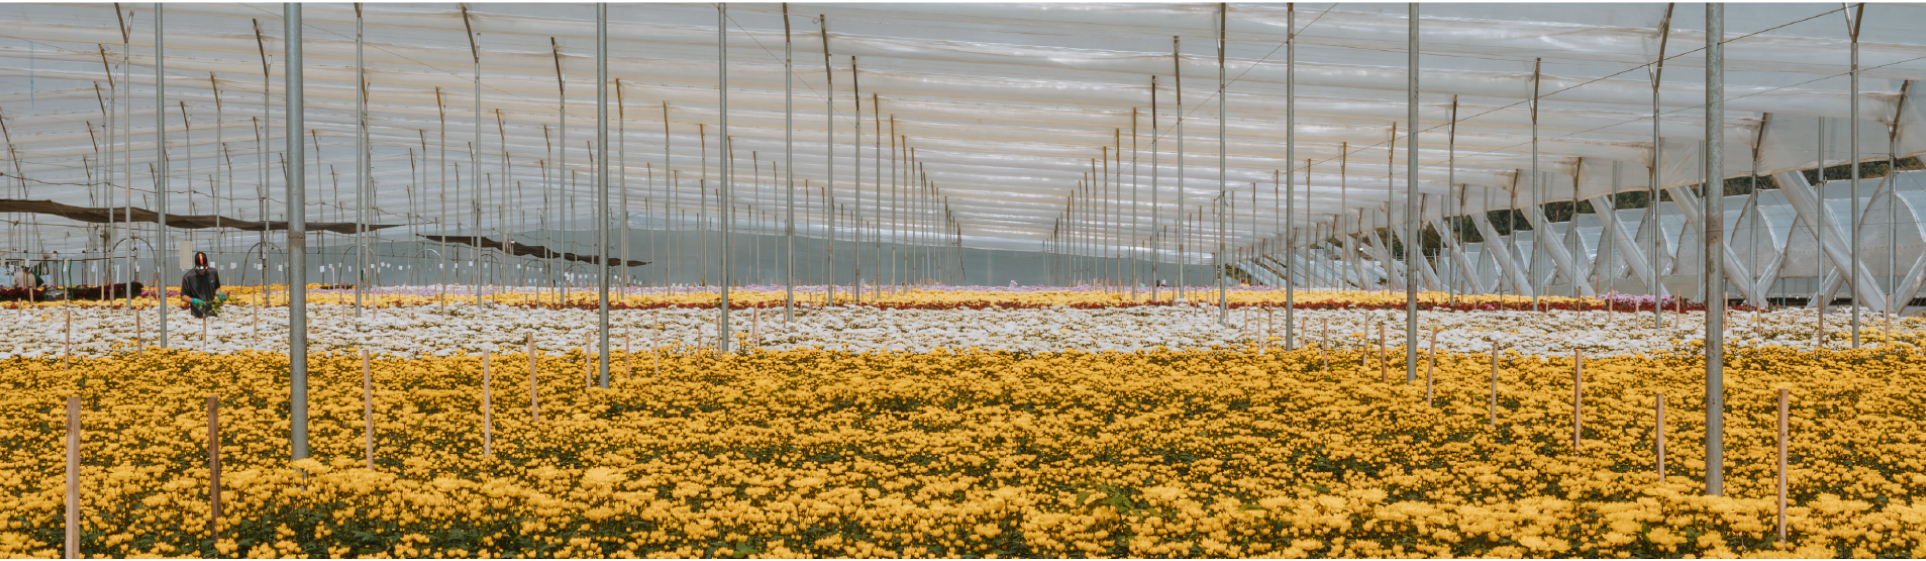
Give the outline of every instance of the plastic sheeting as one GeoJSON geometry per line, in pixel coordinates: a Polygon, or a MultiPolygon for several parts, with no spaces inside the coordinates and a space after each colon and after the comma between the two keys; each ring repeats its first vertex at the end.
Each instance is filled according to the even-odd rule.
{"type": "MultiPolygon", "coordinates": [[[[740,230],[769,236],[783,231],[784,173],[796,173],[798,234],[817,238],[861,235],[945,243],[938,219],[955,218],[963,247],[1038,250],[1053,231],[1079,230],[1089,251],[1200,262],[1216,247],[1215,219],[1178,230],[1178,216],[1212,216],[1219,193],[1231,199],[1224,238],[1234,248],[1275,240],[1283,226],[1280,182],[1295,178],[1300,226],[1340,224],[1340,233],[1401,223],[1405,176],[1405,18],[1403,5],[1299,3],[1296,98],[1284,95],[1287,13],[1283,4],[1230,4],[1223,96],[1218,96],[1214,4],[792,4],[795,93],[794,169],[784,168],[783,19],[776,3],[729,7],[729,154],[718,137],[714,5],[613,5],[609,10],[617,199],[634,227],[692,230],[713,223],[721,159],[731,158],[740,230]],[[1297,109],[1296,161],[1286,161],[1284,112],[1297,109]],[[825,195],[843,212],[832,233],[825,195]],[[1218,143],[1218,103],[1226,114],[1225,143],[1218,143]],[[934,193],[910,188],[925,177],[934,193]]],[[[1696,184],[1702,167],[1702,10],[1680,5],[1672,17],[1656,116],[1652,76],[1666,4],[1423,4],[1418,181],[1426,219],[1646,188],[1655,155],[1662,186],[1696,184]],[[1533,67],[1541,61],[1537,184],[1531,170],[1533,67]],[[1664,136],[1654,150],[1652,120],[1664,136]]],[[[592,223],[593,7],[567,4],[475,4],[466,19],[453,4],[368,4],[365,54],[376,222],[409,224],[384,235],[495,235],[511,231],[580,229],[592,223]],[[480,59],[478,114],[468,28],[480,59]],[[557,65],[567,98],[566,134],[559,110],[557,65]]],[[[155,119],[152,6],[11,4],[1,6],[0,115],[8,127],[0,188],[9,198],[50,200],[77,206],[152,205],[155,119]]],[[[282,220],[280,5],[169,5],[166,10],[169,208],[186,215],[199,205],[246,220],[282,220]]],[[[1847,160],[1847,9],[1837,4],[1732,4],[1727,9],[1725,175],[1766,174],[1847,160]]],[[[342,221],[353,208],[353,8],[345,3],[305,6],[309,220],[342,221]]],[[[1860,156],[1866,160],[1926,153],[1919,89],[1906,84],[1926,76],[1925,11],[1911,5],[1868,5],[1861,43],[1860,156]]],[[[94,237],[44,235],[78,223],[31,220],[9,245],[78,249],[94,237]]],[[[229,232],[242,245],[255,235],[229,232]]]]}

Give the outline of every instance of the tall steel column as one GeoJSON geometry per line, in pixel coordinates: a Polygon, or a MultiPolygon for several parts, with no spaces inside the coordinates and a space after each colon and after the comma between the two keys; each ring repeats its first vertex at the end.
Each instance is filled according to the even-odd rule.
{"type": "Polygon", "coordinates": [[[1658,226],[1659,179],[1662,156],[1662,141],[1660,123],[1660,89],[1666,49],[1669,38],[1669,25],[1675,5],[1668,4],[1660,24],[1660,42],[1656,60],[1651,74],[1652,86],[1652,146],[1646,222],[1654,228],[1654,235],[1649,238],[1647,261],[1650,265],[1651,272],[1648,290],[1654,299],[1654,329],[1663,328],[1662,306],[1659,299],[1665,292],[1658,267],[1658,248],[1662,230],[1658,226]]]}
{"type": "Polygon", "coordinates": [[[1405,222],[1406,230],[1404,253],[1406,300],[1406,335],[1407,383],[1413,383],[1416,379],[1418,330],[1417,313],[1417,259],[1424,259],[1419,232],[1418,150],[1419,84],[1419,5],[1414,2],[1408,4],[1407,159],[1407,189],[1405,222]]]}
{"type": "Polygon", "coordinates": [[[367,191],[371,183],[368,178],[369,166],[368,155],[366,86],[363,53],[364,44],[362,3],[354,3],[356,32],[355,41],[355,98],[356,194],[356,226],[355,242],[357,255],[356,280],[354,287],[354,312],[356,318],[361,318],[367,266],[366,230],[367,216],[367,191]]]}
{"type": "MultiPolygon", "coordinates": [[[[1539,230],[1549,226],[1533,218],[1538,216],[1541,203],[1539,160],[1539,136],[1538,121],[1542,58],[1534,62],[1534,68],[1530,109],[1531,131],[1531,154],[1530,203],[1535,209],[1527,215],[1527,220],[1533,231],[1533,245],[1527,268],[1528,274],[1527,283],[1531,290],[1533,311],[1540,311],[1540,295],[1543,291],[1539,278],[1539,257],[1540,249],[1543,244],[1539,242],[1539,230]]],[[[1515,230],[1508,234],[1508,238],[1516,239],[1515,230]]]]}
{"type": "Polygon", "coordinates": [[[598,285],[598,335],[599,347],[598,358],[599,386],[606,390],[609,385],[609,357],[610,341],[609,308],[610,268],[607,261],[610,253],[609,230],[610,175],[608,153],[609,135],[607,119],[608,70],[607,3],[598,3],[596,7],[597,121],[596,161],[597,203],[596,207],[598,251],[597,267],[598,285]]]}
{"type": "Polygon", "coordinates": [[[793,319],[795,272],[795,191],[793,167],[793,67],[791,31],[786,1],[782,6],[785,35],[785,144],[786,204],[785,237],[787,252],[785,263],[785,299],[784,314],[785,324],[793,319]]]}
{"type": "MultiPolygon", "coordinates": [[[[1286,350],[1294,350],[1295,321],[1294,314],[1295,260],[1291,258],[1295,244],[1295,167],[1295,96],[1294,92],[1295,60],[1295,4],[1290,2],[1287,6],[1287,60],[1285,80],[1286,114],[1286,148],[1285,171],[1286,175],[1284,244],[1285,256],[1284,262],[1286,299],[1284,345],[1286,350]]],[[[1307,193],[1309,175],[1307,165],[1307,193]]]]}
{"type": "Polygon", "coordinates": [[[1703,230],[1705,242],[1703,255],[1705,275],[1706,410],[1705,475],[1706,494],[1714,496],[1723,495],[1723,336],[1725,301],[1725,282],[1723,274],[1723,199],[1722,192],[1723,66],[1723,4],[1709,3],[1706,7],[1706,21],[1705,130],[1707,139],[1703,230]]]}
{"type": "Polygon", "coordinates": [[[289,348],[291,457],[296,460],[308,457],[307,410],[307,357],[305,291],[306,272],[305,205],[305,155],[300,137],[304,128],[304,109],[301,7],[299,3],[285,3],[284,7],[285,91],[285,128],[287,204],[289,348]]]}
{"type": "Polygon", "coordinates": [[[1182,303],[1186,301],[1188,264],[1185,250],[1189,236],[1185,226],[1184,166],[1183,127],[1185,113],[1181,96],[1181,66],[1180,39],[1173,35],[1173,85],[1176,107],[1175,135],[1177,140],[1176,153],[1177,174],[1176,179],[1177,196],[1176,201],[1177,259],[1178,279],[1176,301],[1182,303]]]}
{"type": "Polygon", "coordinates": [[[1219,9],[1218,42],[1218,82],[1217,103],[1219,111],[1219,136],[1218,140],[1219,166],[1219,187],[1217,205],[1217,249],[1212,259],[1219,296],[1220,326],[1228,324],[1228,305],[1226,287],[1224,255],[1226,250],[1225,225],[1228,197],[1226,179],[1226,141],[1225,58],[1225,43],[1228,7],[1226,3],[1220,3],[1219,9]]]}
{"type": "Polygon", "coordinates": [[[720,201],[721,253],[719,323],[719,337],[718,350],[725,353],[730,352],[732,340],[729,319],[730,314],[731,264],[733,259],[732,250],[732,194],[730,138],[728,134],[728,114],[726,60],[726,32],[727,26],[726,3],[718,3],[718,76],[720,153],[723,157],[719,158],[720,186],[720,201]]]}
{"type": "Polygon", "coordinates": [[[1150,149],[1152,158],[1152,175],[1150,187],[1151,194],[1150,211],[1151,231],[1150,235],[1152,260],[1150,266],[1151,279],[1150,300],[1154,303],[1159,299],[1162,280],[1159,266],[1163,259],[1161,252],[1160,241],[1168,238],[1158,236],[1158,228],[1160,221],[1159,191],[1160,187],[1160,153],[1158,142],[1162,135],[1158,119],[1157,88],[1157,77],[1152,74],[1150,83],[1151,129],[1150,149]]]}
{"type": "Polygon", "coordinates": [[[1859,30],[1863,18],[1864,4],[1860,3],[1856,7],[1849,22],[1850,53],[1849,150],[1850,156],[1848,160],[1851,168],[1851,219],[1850,261],[1849,270],[1852,307],[1850,317],[1852,344],[1854,348],[1860,347],[1861,303],[1859,280],[1862,210],[1860,203],[1859,182],[1861,178],[1859,144],[1859,30]]]}
{"type": "Polygon", "coordinates": [[[155,83],[156,105],[156,159],[158,170],[155,175],[158,242],[155,248],[154,272],[157,280],[159,345],[166,348],[169,343],[167,318],[168,314],[167,290],[170,283],[164,267],[164,255],[171,243],[167,228],[168,170],[168,160],[166,153],[164,68],[165,62],[163,39],[163,5],[157,2],[154,7],[155,83]]]}

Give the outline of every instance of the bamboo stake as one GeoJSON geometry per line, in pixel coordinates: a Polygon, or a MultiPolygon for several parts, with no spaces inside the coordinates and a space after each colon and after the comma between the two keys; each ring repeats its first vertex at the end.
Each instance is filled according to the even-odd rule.
{"type": "Polygon", "coordinates": [[[632,379],[633,375],[632,336],[631,329],[625,326],[624,331],[624,341],[623,341],[625,368],[625,379],[632,379]]]}
{"type": "Polygon", "coordinates": [[[531,422],[540,423],[537,372],[537,356],[532,333],[528,333],[526,342],[527,348],[526,352],[529,364],[529,379],[531,394],[530,408],[531,414],[531,422]]]}
{"type": "Polygon", "coordinates": [[[79,559],[79,515],[78,511],[79,491],[80,397],[70,395],[67,399],[67,418],[66,465],[65,532],[64,541],[66,558],[79,559]]]}
{"type": "Polygon", "coordinates": [[[1665,439],[1664,424],[1665,401],[1663,393],[1659,392],[1655,394],[1655,409],[1656,420],[1655,424],[1656,460],[1656,468],[1659,483],[1663,483],[1666,475],[1665,460],[1665,439]]]}
{"type": "Polygon", "coordinates": [[[651,337],[651,348],[654,372],[653,377],[660,378],[661,374],[660,340],[661,330],[661,326],[659,316],[655,330],[651,337]]]}
{"type": "Polygon", "coordinates": [[[1574,388],[1572,413],[1573,417],[1573,444],[1574,450],[1580,449],[1582,442],[1582,379],[1583,357],[1582,349],[1575,349],[1574,354],[1574,388]]]}
{"type": "Polygon", "coordinates": [[[1789,391],[1785,388],[1779,388],[1777,393],[1778,401],[1777,482],[1777,535],[1779,544],[1783,545],[1787,539],[1787,521],[1786,517],[1788,484],[1787,468],[1789,431],[1789,391]]]}
{"type": "Polygon", "coordinates": [[[374,444],[374,422],[372,410],[371,376],[370,353],[365,349],[361,349],[363,381],[364,413],[364,452],[367,468],[371,470],[375,468],[373,456],[374,444]]]}
{"type": "Polygon", "coordinates": [[[1431,332],[1429,340],[1429,348],[1428,353],[1429,357],[1426,370],[1426,398],[1428,407],[1433,405],[1434,392],[1433,373],[1435,369],[1436,357],[1436,344],[1437,330],[1434,328],[1431,332]]]}
{"type": "Polygon", "coordinates": [[[71,308],[62,307],[65,314],[65,339],[62,359],[63,371],[70,370],[71,346],[72,319],[71,314],[71,308]]]}
{"type": "Polygon", "coordinates": [[[482,428],[484,451],[484,460],[492,459],[492,386],[491,353],[485,350],[482,359],[483,372],[482,389],[482,402],[483,424],[482,428]]]}
{"type": "Polygon", "coordinates": [[[144,355],[144,331],[142,315],[137,309],[134,313],[136,328],[136,340],[137,356],[144,355]]]}
{"type": "Polygon", "coordinates": [[[218,397],[209,395],[206,402],[208,426],[207,448],[209,476],[209,488],[208,492],[210,511],[208,524],[212,543],[219,544],[218,521],[221,515],[220,484],[220,442],[218,414],[218,397]]]}
{"type": "Polygon", "coordinates": [[[257,291],[256,296],[256,304],[251,307],[251,323],[252,333],[251,337],[254,344],[258,345],[259,337],[258,321],[259,315],[259,311],[263,304],[265,297],[257,291]]]}

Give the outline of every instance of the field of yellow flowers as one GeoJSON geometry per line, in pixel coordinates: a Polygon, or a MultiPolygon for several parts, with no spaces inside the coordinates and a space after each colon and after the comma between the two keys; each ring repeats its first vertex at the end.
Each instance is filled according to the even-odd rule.
{"type": "Polygon", "coordinates": [[[710,556],[1313,557],[1926,556],[1926,428],[1926,355],[1895,347],[1844,352],[1755,349],[1738,353],[1727,367],[1727,497],[1701,494],[1702,388],[1698,358],[1683,353],[1587,360],[1584,367],[1583,442],[1572,443],[1573,360],[1504,354],[1498,361],[1495,426],[1490,417],[1491,355],[1453,352],[1438,357],[1431,405],[1424,384],[1383,383],[1372,351],[1215,350],[1096,353],[757,351],[725,357],[672,347],[613,357],[612,389],[588,389],[586,355],[544,356],[536,374],[539,420],[533,416],[527,357],[507,348],[489,362],[490,425],[484,428],[482,356],[375,358],[372,368],[374,468],[365,467],[361,360],[346,354],[313,357],[310,387],[314,459],[289,462],[286,357],[249,351],[224,356],[175,351],[62,361],[17,357],[0,365],[0,556],[58,556],[62,542],[64,398],[83,396],[81,551],[84,555],[495,557],[710,556]],[[1790,542],[1774,544],[1775,393],[1792,390],[1790,542]],[[216,540],[209,532],[205,397],[221,399],[222,509],[216,540]],[[1654,396],[1665,393],[1669,478],[1654,474],[1654,396]]]}

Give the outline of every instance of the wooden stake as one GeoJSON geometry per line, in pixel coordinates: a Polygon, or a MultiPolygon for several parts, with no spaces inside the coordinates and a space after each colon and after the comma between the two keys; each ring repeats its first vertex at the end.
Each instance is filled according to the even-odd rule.
{"type": "Polygon", "coordinates": [[[1323,369],[1324,373],[1329,374],[1330,362],[1327,347],[1329,341],[1328,336],[1329,319],[1327,318],[1323,321],[1322,332],[1318,346],[1323,363],[1323,369]]]}
{"type": "Polygon", "coordinates": [[[527,353],[529,365],[529,379],[531,394],[530,410],[531,414],[531,422],[540,423],[537,371],[537,355],[533,340],[533,333],[528,333],[527,338],[527,353]]]}
{"type": "Polygon", "coordinates": [[[1426,372],[1426,398],[1428,407],[1432,406],[1434,394],[1433,374],[1435,369],[1436,357],[1436,341],[1437,331],[1434,327],[1431,332],[1429,340],[1428,361],[1426,372]]]}
{"type": "Polygon", "coordinates": [[[1262,342],[1267,345],[1271,333],[1275,333],[1275,328],[1274,323],[1275,312],[1274,308],[1267,308],[1266,313],[1266,318],[1265,335],[1262,342]]]}
{"type": "Polygon", "coordinates": [[[1381,379],[1381,383],[1388,383],[1388,342],[1386,336],[1386,330],[1384,324],[1380,323],[1378,333],[1380,342],[1379,355],[1379,360],[1381,379]]]}
{"type": "Polygon", "coordinates": [[[214,543],[219,544],[218,521],[221,515],[220,485],[220,442],[218,414],[219,401],[217,396],[209,396],[206,402],[208,426],[207,446],[209,477],[209,488],[208,492],[210,511],[208,524],[211,538],[214,543]]]}
{"type": "Polygon", "coordinates": [[[1818,316],[1817,328],[1815,334],[1815,343],[1818,348],[1822,349],[1826,348],[1825,334],[1825,330],[1824,326],[1825,322],[1824,308],[1822,304],[1818,316]]]}
{"type": "Polygon", "coordinates": [[[70,370],[72,321],[71,312],[71,308],[63,307],[65,314],[65,340],[63,352],[63,371],[70,370]]]}
{"type": "Polygon", "coordinates": [[[585,381],[584,388],[591,387],[595,385],[594,381],[597,369],[595,342],[595,334],[591,333],[586,336],[584,345],[585,369],[585,381]]]}
{"type": "Polygon", "coordinates": [[[482,428],[484,451],[484,460],[492,459],[492,390],[491,353],[485,350],[482,359],[483,372],[482,389],[482,402],[483,424],[482,428]]]}
{"type": "Polygon", "coordinates": [[[1582,376],[1583,358],[1582,349],[1575,349],[1574,354],[1574,388],[1572,413],[1573,417],[1573,444],[1574,450],[1580,449],[1582,442],[1582,376]]]}
{"type": "Polygon", "coordinates": [[[632,379],[633,374],[632,337],[630,328],[624,327],[624,343],[625,379],[632,379]]]}
{"type": "Polygon", "coordinates": [[[370,353],[365,349],[361,350],[364,402],[364,452],[367,468],[371,470],[375,468],[373,456],[374,446],[374,421],[372,411],[371,376],[370,353]]]}
{"type": "Polygon", "coordinates": [[[1666,475],[1665,460],[1665,424],[1664,420],[1665,406],[1665,400],[1662,392],[1657,392],[1655,396],[1655,436],[1656,466],[1658,481],[1663,484],[1666,475]]]}
{"type": "Polygon", "coordinates": [[[1488,420],[1491,427],[1495,428],[1497,394],[1497,388],[1499,369],[1499,347],[1498,343],[1495,339],[1491,341],[1491,364],[1490,395],[1488,407],[1488,420]]]}
{"type": "Polygon", "coordinates": [[[1787,468],[1789,429],[1789,391],[1785,388],[1778,388],[1778,402],[1777,477],[1777,535],[1779,544],[1783,545],[1787,539],[1787,522],[1786,518],[1788,483],[1787,468]]]}
{"type": "Polygon", "coordinates": [[[259,311],[263,304],[262,301],[266,298],[262,295],[258,291],[255,296],[256,303],[251,309],[252,339],[254,343],[258,345],[259,337],[258,323],[259,311]]]}
{"type": "Polygon", "coordinates": [[[65,534],[64,541],[66,558],[79,559],[79,464],[80,426],[80,398],[76,396],[67,397],[67,420],[66,463],[65,534]]]}
{"type": "Polygon", "coordinates": [[[761,308],[752,308],[751,347],[759,344],[761,340],[760,333],[760,324],[761,308]]]}

